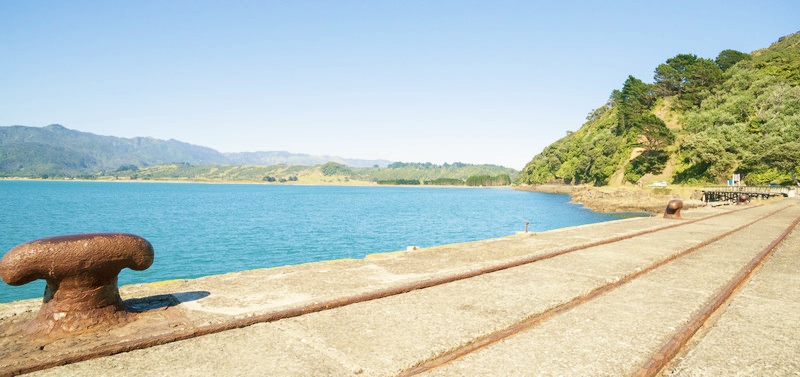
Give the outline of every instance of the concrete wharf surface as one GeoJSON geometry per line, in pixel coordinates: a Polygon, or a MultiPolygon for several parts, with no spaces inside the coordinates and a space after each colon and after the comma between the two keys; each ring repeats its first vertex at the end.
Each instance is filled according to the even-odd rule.
{"type": "MultiPolygon", "coordinates": [[[[123,287],[120,292],[129,305],[143,305],[168,297],[171,307],[152,306],[153,316],[141,318],[154,326],[140,335],[166,334],[262,318],[265,322],[34,372],[38,376],[98,375],[121,376],[161,375],[356,376],[397,376],[454,351],[483,341],[486,345],[446,363],[418,371],[425,376],[634,376],[676,334],[707,306],[746,265],[800,217],[798,199],[783,199],[769,204],[684,211],[682,220],[638,218],[410,251],[371,255],[363,260],[343,260],[240,272],[203,278],[123,287]],[[384,292],[428,280],[463,274],[514,261],[533,260],[538,256],[551,256],[531,263],[380,298],[367,299],[372,292],[384,292]],[[271,320],[270,313],[281,313],[308,306],[334,308],[271,320]],[[509,336],[495,341],[486,336],[511,328],[509,336]],[[338,304],[355,295],[365,300],[347,305],[338,304]],[[531,326],[513,330],[513,326],[527,321],[531,326]]],[[[795,228],[764,263],[659,374],[681,376],[798,376],[800,367],[800,231],[795,228]]],[[[20,320],[36,315],[39,299],[0,305],[0,321],[20,320]]],[[[114,343],[114,331],[95,335],[86,345],[114,343]]],[[[44,348],[58,353],[56,344],[44,348]]]]}

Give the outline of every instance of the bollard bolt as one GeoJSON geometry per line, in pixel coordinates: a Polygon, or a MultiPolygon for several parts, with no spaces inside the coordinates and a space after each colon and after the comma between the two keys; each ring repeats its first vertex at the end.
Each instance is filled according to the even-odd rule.
{"type": "Polygon", "coordinates": [[[37,316],[25,327],[25,332],[36,333],[72,332],[104,324],[115,324],[125,320],[126,309],[119,295],[117,284],[117,276],[122,269],[145,270],[153,263],[154,253],[152,245],[142,237],[121,233],[99,233],[58,236],[40,239],[19,245],[10,250],[0,261],[0,278],[9,285],[22,285],[38,279],[47,280],[43,303],[37,316]]]}
{"type": "Polygon", "coordinates": [[[670,200],[667,205],[664,213],[663,218],[677,219],[681,219],[680,211],[683,206],[683,201],[675,199],[677,200],[670,200]]]}

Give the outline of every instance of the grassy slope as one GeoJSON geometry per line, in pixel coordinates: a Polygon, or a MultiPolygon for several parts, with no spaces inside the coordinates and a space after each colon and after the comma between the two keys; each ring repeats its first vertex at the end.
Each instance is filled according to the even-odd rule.
{"type": "Polygon", "coordinates": [[[274,183],[317,184],[340,184],[344,185],[371,184],[379,180],[405,179],[418,180],[433,180],[439,178],[455,178],[463,180],[474,175],[495,175],[508,174],[513,178],[516,172],[512,169],[491,165],[469,165],[458,167],[433,165],[428,167],[374,168],[351,168],[338,165],[336,169],[326,170],[324,165],[310,166],[284,165],[257,166],[214,165],[169,164],[135,169],[111,172],[93,177],[99,179],[175,180],[215,182],[264,182],[267,176],[275,179],[274,183]]]}

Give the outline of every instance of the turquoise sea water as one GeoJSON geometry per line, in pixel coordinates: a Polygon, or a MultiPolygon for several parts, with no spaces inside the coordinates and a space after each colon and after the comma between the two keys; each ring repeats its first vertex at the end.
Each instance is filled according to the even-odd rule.
{"type": "MultiPolygon", "coordinates": [[[[532,232],[641,215],[595,213],[570,203],[567,195],[535,193],[501,189],[416,187],[372,187],[128,182],[0,181],[0,253],[4,254],[16,245],[44,237],[77,233],[122,232],[137,234],[149,240],[155,248],[155,263],[146,271],[122,270],[119,285],[174,279],[192,278],[235,271],[342,258],[363,258],[366,254],[402,250],[411,245],[423,247],[506,236],[524,230],[526,220],[532,232]]],[[[16,287],[0,283],[0,303],[43,296],[44,281],[16,287]]]]}

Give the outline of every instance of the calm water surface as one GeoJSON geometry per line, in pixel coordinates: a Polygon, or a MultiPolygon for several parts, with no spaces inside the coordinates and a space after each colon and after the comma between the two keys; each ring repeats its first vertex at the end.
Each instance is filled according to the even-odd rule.
{"type": "MultiPolygon", "coordinates": [[[[156,255],[155,262],[148,270],[135,272],[125,269],[120,275],[120,284],[191,278],[243,270],[342,258],[363,258],[366,254],[402,250],[411,245],[423,247],[506,236],[524,230],[526,220],[533,232],[641,215],[595,213],[570,203],[567,195],[524,192],[505,189],[414,187],[366,187],[128,182],[0,181],[0,254],[19,244],[44,237],[76,233],[125,232],[139,235],[152,242],[156,255]]],[[[42,296],[44,281],[39,281],[15,288],[0,282],[0,303],[42,296]]]]}

